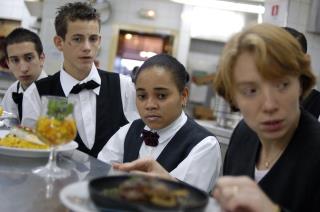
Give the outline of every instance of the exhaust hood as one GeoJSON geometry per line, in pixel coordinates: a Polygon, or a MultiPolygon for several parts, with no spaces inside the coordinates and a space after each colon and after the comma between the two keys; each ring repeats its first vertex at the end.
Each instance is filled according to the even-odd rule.
{"type": "Polygon", "coordinates": [[[31,16],[40,17],[42,17],[43,4],[43,0],[24,0],[24,2],[31,16]]]}

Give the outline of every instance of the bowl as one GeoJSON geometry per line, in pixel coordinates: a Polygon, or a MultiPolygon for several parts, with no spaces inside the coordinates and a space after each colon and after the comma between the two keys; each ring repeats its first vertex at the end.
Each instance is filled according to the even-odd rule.
{"type": "Polygon", "coordinates": [[[151,184],[159,184],[163,185],[167,188],[169,193],[180,191],[186,191],[187,195],[184,197],[183,201],[178,204],[174,206],[169,206],[164,207],[150,202],[144,201],[134,201],[125,199],[119,195],[106,195],[106,191],[111,191],[119,189],[119,187],[124,185],[123,183],[133,179],[138,179],[142,181],[150,181],[150,177],[141,175],[120,175],[118,176],[110,176],[94,179],[89,182],[88,187],[90,197],[93,202],[99,210],[104,211],[110,211],[114,210],[121,211],[140,211],[144,212],[151,211],[167,211],[165,212],[174,211],[197,212],[204,211],[206,206],[208,202],[209,197],[207,193],[188,184],[182,182],[178,182],[166,180],[160,178],[156,178],[152,177],[151,184]]]}

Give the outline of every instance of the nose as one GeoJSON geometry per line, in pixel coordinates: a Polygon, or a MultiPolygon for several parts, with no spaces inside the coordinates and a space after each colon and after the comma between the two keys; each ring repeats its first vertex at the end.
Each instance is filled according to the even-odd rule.
{"type": "Polygon", "coordinates": [[[24,73],[26,73],[27,72],[29,68],[29,64],[27,62],[23,61],[21,61],[20,64],[20,71],[24,73]]]}
{"type": "Polygon", "coordinates": [[[263,111],[267,113],[273,113],[278,110],[278,104],[276,95],[276,91],[272,91],[274,90],[271,88],[265,88],[263,91],[263,100],[262,98],[263,104],[263,111]]]}
{"type": "Polygon", "coordinates": [[[86,51],[90,51],[91,47],[91,44],[89,40],[87,39],[86,38],[83,44],[83,50],[86,51]]]}
{"type": "Polygon", "coordinates": [[[148,98],[146,102],[145,108],[148,110],[155,110],[157,107],[157,103],[155,99],[153,98],[148,98]]]}

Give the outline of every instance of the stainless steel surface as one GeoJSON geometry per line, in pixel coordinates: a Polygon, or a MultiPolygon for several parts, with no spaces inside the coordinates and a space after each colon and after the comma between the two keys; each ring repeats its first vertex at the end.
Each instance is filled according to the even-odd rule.
{"type": "Polygon", "coordinates": [[[59,199],[59,193],[63,187],[71,183],[83,180],[89,180],[98,177],[107,175],[111,168],[111,166],[100,161],[77,150],[72,153],[58,154],[58,165],[65,168],[70,169],[72,173],[70,177],[64,179],[54,180],[46,180],[31,173],[32,169],[46,164],[48,159],[49,158],[31,158],[13,157],[0,155],[0,211],[18,211],[35,212],[68,211],[62,204],[59,199]]]}
{"type": "MultiPolygon", "coordinates": [[[[46,164],[48,159],[46,158],[33,158],[13,157],[2,155],[0,155],[0,211],[29,212],[58,212],[71,211],[63,205],[59,197],[61,190],[67,185],[79,182],[79,185],[94,178],[109,175],[124,174],[112,169],[111,166],[81,152],[76,150],[72,153],[63,153],[58,155],[58,165],[71,170],[72,174],[69,178],[55,180],[42,178],[31,173],[32,169],[46,164]]],[[[81,211],[93,212],[95,207],[87,207],[88,203],[92,204],[91,200],[88,197],[88,192],[87,188],[77,188],[77,192],[73,194],[72,201],[81,211]],[[84,200],[81,196],[87,196],[84,200]]],[[[220,211],[216,203],[211,199],[205,211],[208,212],[216,212],[220,211]]]]}

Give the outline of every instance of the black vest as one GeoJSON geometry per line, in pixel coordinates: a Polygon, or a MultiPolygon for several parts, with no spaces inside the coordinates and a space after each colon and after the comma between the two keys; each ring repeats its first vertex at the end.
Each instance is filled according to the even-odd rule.
{"type": "Polygon", "coordinates": [[[23,93],[19,93],[20,83],[19,81],[17,84],[17,88],[16,92],[12,92],[12,98],[15,103],[16,103],[18,109],[19,119],[21,123],[22,117],[22,107],[23,97],[23,93]]]}
{"type": "MultiPolygon", "coordinates": [[[[192,119],[188,118],[187,122],[183,125],[166,146],[160,154],[157,160],[169,173],[176,168],[188,155],[192,149],[196,145],[205,138],[209,136],[213,136],[214,135],[199,125],[194,121],[192,119]]],[[[138,119],[133,122],[129,129],[125,139],[124,146],[124,155],[123,162],[130,162],[138,158],[140,149],[143,141],[141,135],[145,125],[141,119],[138,119]]]]}
{"type": "Polygon", "coordinates": [[[317,90],[313,89],[309,95],[303,100],[302,104],[303,108],[309,112],[310,112],[317,120],[320,114],[320,92],[317,90]]]}
{"type": "MultiPolygon", "coordinates": [[[[101,80],[100,92],[97,97],[96,108],[96,126],[95,141],[93,146],[91,150],[86,147],[78,133],[75,140],[79,145],[78,149],[92,156],[96,157],[112,135],[122,126],[128,123],[123,111],[120,87],[120,79],[118,74],[104,71],[98,70],[101,80]]],[[[40,96],[47,95],[61,96],[65,96],[60,81],[60,72],[53,75],[35,82],[40,96]]]]}

